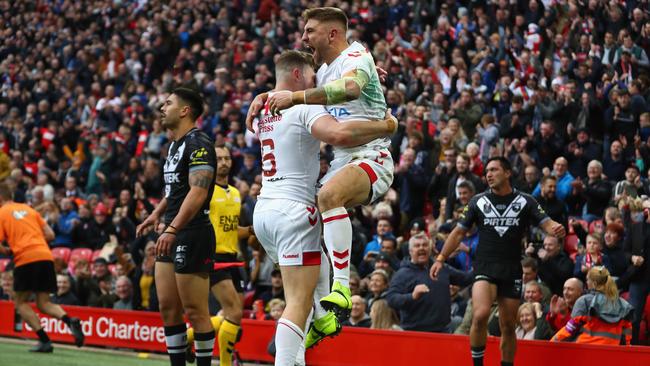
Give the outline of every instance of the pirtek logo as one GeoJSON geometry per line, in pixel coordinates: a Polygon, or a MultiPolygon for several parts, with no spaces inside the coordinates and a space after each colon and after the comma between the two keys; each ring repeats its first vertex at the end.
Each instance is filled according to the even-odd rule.
{"type": "Polygon", "coordinates": [[[485,218],[484,221],[484,225],[493,226],[514,226],[519,225],[519,218],[485,218]]]}
{"type": "Polygon", "coordinates": [[[300,256],[297,254],[283,254],[283,258],[286,259],[296,259],[300,256]]]}

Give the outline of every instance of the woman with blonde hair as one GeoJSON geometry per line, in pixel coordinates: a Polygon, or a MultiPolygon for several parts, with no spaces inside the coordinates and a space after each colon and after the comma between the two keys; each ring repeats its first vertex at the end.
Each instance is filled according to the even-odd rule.
{"type": "Polygon", "coordinates": [[[518,339],[533,340],[535,339],[536,325],[538,318],[538,312],[535,305],[539,306],[539,303],[523,303],[518,310],[518,325],[515,331],[516,337],[518,339]]]}
{"type": "Polygon", "coordinates": [[[631,320],[633,313],[632,306],[618,295],[618,290],[614,280],[607,269],[603,265],[590,268],[587,274],[587,285],[590,292],[580,297],[576,302],[572,311],[571,320],[555,334],[552,341],[569,341],[573,340],[577,343],[582,343],[611,345],[630,344],[632,328],[631,320]]]}
{"type": "Polygon", "coordinates": [[[403,330],[399,325],[399,321],[395,312],[388,304],[386,300],[382,299],[378,299],[373,302],[370,312],[371,324],[370,328],[375,329],[403,330]]]}

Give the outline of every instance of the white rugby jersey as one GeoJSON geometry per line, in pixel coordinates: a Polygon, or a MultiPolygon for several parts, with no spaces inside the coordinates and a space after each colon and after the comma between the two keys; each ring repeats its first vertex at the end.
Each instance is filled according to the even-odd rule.
{"type": "Polygon", "coordinates": [[[254,128],[259,137],[261,147],[263,180],[260,194],[260,198],[288,199],[311,205],[315,205],[316,188],[320,166],[319,162],[320,142],[311,135],[311,126],[319,118],[328,114],[322,105],[298,105],[282,111],[282,115],[272,116],[267,104],[254,124],[254,128]]]}
{"type": "MultiPolygon", "coordinates": [[[[348,120],[380,120],[384,118],[387,107],[372,55],[359,42],[354,42],[337,57],[330,65],[322,64],[317,73],[317,84],[321,86],[329,82],[340,79],[347,73],[354,70],[361,70],[369,76],[369,83],[361,90],[361,94],[358,99],[340,104],[326,106],[327,111],[341,122],[348,120]]],[[[391,141],[387,138],[381,138],[364,145],[348,148],[334,147],[335,156],[339,157],[343,154],[350,154],[362,150],[371,149],[388,148],[391,141]]]]}

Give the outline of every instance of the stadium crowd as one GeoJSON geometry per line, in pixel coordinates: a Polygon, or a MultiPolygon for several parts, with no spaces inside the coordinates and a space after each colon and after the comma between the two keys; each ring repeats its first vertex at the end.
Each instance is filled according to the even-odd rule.
{"type": "MultiPolygon", "coordinates": [[[[564,240],[530,231],[522,261],[524,287],[517,334],[525,339],[549,339],[570,320],[572,307],[585,290],[585,274],[594,266],[605,265],[635,308],[633,343],[646,339],[643,312],[650,289],[650,51],[650,10],[646,1],[561,0],[431,1],[284,1],[148,0],[46,1],[0,0],[0,179],[12,184],[16,201],[30,203],[54,229],[58,292],[52,296],[54,302],[126,309],[157,310],[153,279],[155,231],[136,239],[134,230],[162,197],[161,161],[166,157],[168,139],[159,122],[158,107],[174,86],[185,85],[203,91],[207,108],[198,125],[221,146],[229,146],[233,156],[232,183],[242,192],[242,222],[250,224],[261,181],[259,140],[244,128],[247,108],[256,95],[269,90],[274,82],[274,59],[282,50],[301,48],[302,10],[322,5],[341,7],[350,16],[349,39],[360,41],[371,50],[377,65],[387,71],[384,96],[401,125],[390,146],[396,163],[393,187],[381,202],[354,210],[353,262],[357,271],[352,275],[353,307],[349,326],[467,334],[471,323],[470,274],[478,237],[470,232],[437,281],[430,280],[428,269],[462,210],[474,194],[485,189],[483,170],[487,158],[503,154],[512,162],[515,187],[536,197],[551,218],[566,225],[569,234],[564,240]]],[[[277,319],[282,308],[282,279],[262,250],[242,242],[242,256],[247,260],[247,310],[252,317],[277,319]]],[[[11,298],[11,265],[3,261],[2,298],[11,298]]],[[[327,171],[331,148],[322,146],[321,175],[327,171]]],[[[497,312],[493,311],[489,334],[499,335],[497,312]]]]}

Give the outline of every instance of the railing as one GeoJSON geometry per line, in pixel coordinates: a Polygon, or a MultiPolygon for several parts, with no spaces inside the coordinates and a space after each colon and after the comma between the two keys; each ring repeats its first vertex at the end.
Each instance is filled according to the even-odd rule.
{"type": "MultiPolygon", "coordinates": [[[[346,327],[337,338],[324,340],[322,344],[307,352],[307,365],[437,365],[471,365],[468,337],[443,334],[374,330],[346,327]]],[[[152,352],[165,352],[164,333],[159,313],[136,311],[120,311],[100,308],[64,306],[70,315],[81,318],[87,345],[123,348],[152,352]]],[[[515,364],[528,366],[597,365],[620,366],[650,366],[650,347],[623,347],[578,345],[570,343],[555,343],[536,341],[519,341],[515,364]]],[[[242,360],[273,362],[272,358],[267,352],[267,347],[274,335],[275,323],[271,321],[243,320],[243,337],[237,348],[242,360]]],[[[0,336],[37,338],[23,323],[23,331],[15,331],[13,302],[0,301],[0,336]]],[[[63,322],[41,315],[41,321],[50,338],[58,342],[72,343],[72,337],[63,322]]],[[[489,337],[485,365],[499,365],[499,338],[489,337]]]]}

